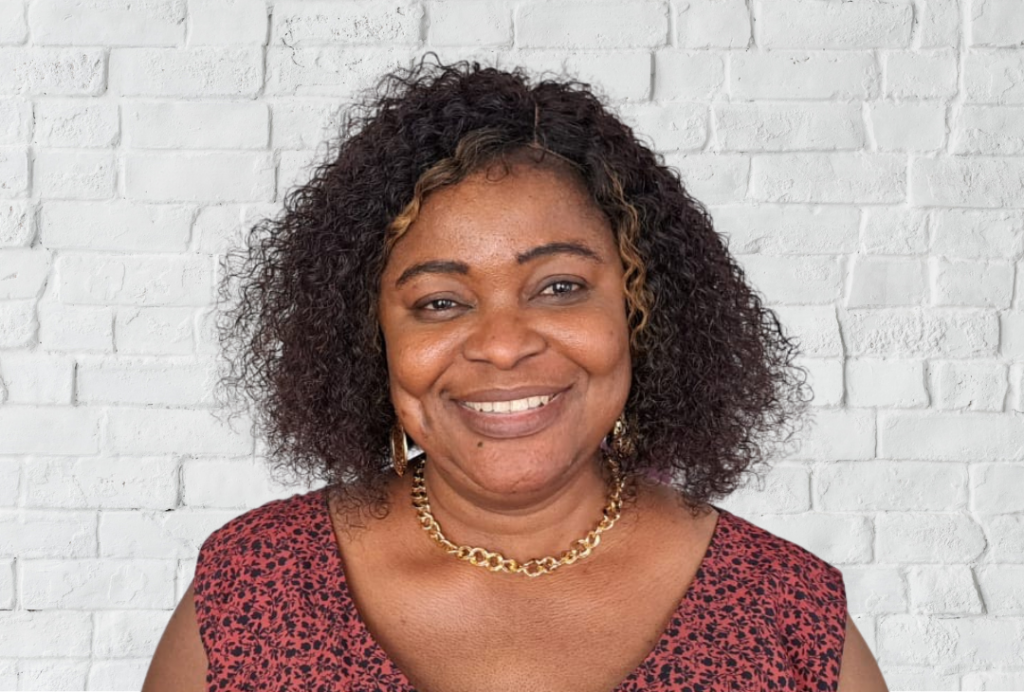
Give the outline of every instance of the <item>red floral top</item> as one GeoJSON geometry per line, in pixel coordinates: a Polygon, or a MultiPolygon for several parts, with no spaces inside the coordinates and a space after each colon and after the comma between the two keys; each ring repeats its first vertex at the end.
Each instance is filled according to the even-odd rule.
{"type": "MultiPolygon", "coordinates": [[[[413,692],[413,686],[370,635],[348,591],[328,509],[326,494],[323,489],[271,502],[238,516],[210,535],[200,549],[194,581],[195,605],[202,641],[208,658],[207,691],[270,690],[333,692],[413,692]]],[[[611,692],[731,690],[781,690],[836,691],[846,626],[846,598],[841,572],[810,553],[722,509],[704,560],[659,642],[640,665],[611,692]]]]}

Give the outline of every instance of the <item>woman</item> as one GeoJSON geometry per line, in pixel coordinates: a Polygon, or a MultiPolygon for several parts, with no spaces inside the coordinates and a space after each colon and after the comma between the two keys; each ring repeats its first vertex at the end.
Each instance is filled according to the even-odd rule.
{"type": "Polygon", "coordinates": [[[809,553],[709,504],[734,489],[744,473],[768,454],[759,437],[782,430],[807,404],[793,346],[750,288],[705,214],[672,173],[580,83],[547,81],[464,63],[435,68],[422,63],[407,74],[388,75],[379,98],[347,126],[337,151],[286,201],[286,214],[255,229],[247,253],[224,280],[242,291],[220,327],[232,370],[223,382],[252,398],[273,459],[327,483],[325,489],[269,503],[229,522],[203,543],[194,580],[159,643],[144,691],[266,689],[471,691],[502,690],[711,690],[716,689],[885,690],[878,668],[848,615],[840,572],[809,553]]]}

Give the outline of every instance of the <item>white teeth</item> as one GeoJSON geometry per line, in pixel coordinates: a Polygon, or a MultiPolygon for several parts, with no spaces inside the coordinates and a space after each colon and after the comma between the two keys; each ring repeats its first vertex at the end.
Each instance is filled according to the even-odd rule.
{"type": "Polygon", "coordinates": [[[512,413],[524,411],[541,407],[547,404],[551,400],[552,396],[536,396],[516,400],[487,402],[464,402],[464,405],[474,410],[487,413],[512,413]]]}

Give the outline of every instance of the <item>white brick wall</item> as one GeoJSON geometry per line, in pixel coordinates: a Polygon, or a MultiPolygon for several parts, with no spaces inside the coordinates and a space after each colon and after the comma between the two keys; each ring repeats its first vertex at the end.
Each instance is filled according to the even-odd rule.
{"type": "Polygon", "coordinates": [[[1011,0],[402,0],[390,3],[305,0],[95,0],[0,0],[0,689],[138,689],[166,620],[191,579],[197,547],[211,531],[247,508],[299,491],[271,480],[243,420],[230,430],[211,415],[215,346],[209,320],[218,259],[260,215],[274,213],[338,123],[338,109],[384,71],[434,49],[447,61],[467,57],[541,70],[562,68],[597,85],[623,117],[681,171],[692,194],[704,202],[752,281],[801,345],[816,395],[813,422],[800,433],[800,448],[721,504],[813,550],[844,570],[851,609],[893,689],[1024,689],[1024,219],[1024,1],[1011,0]]]}

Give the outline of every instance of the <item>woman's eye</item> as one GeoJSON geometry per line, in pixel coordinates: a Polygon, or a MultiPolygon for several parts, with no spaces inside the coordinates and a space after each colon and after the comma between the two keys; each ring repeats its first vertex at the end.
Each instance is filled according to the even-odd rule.
{"type": "Polygon", "coordinates": [[[582,289],[582,285],[576,282],[562,280],[564,281],[556,281],[550,284],[541,291],[541,295],[563,295],[572,293],[582,289]]]}
{"type": "Polygon", "coordinates": [[[452,309],[456,307],[457,303],[451,299],[443,298],[428,301],[420,306],[421,309],[433,312],[437,312],[452,309]]]}

